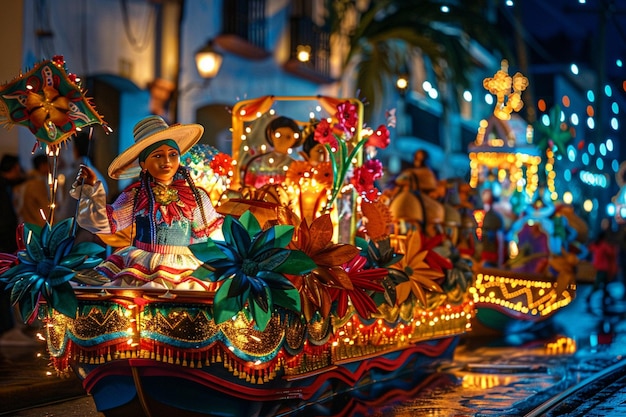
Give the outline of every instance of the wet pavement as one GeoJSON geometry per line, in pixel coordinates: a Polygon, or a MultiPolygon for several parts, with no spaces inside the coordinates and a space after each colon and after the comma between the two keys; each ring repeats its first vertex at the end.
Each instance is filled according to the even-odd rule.
{"type": "MultiPolygon", "coordinates": [[[[625,303],[614,301],[602,311],[602,292],[594,293],[588,305],[586,298],[591,291],[591,285],[581,285],[578,290],[577,299],[542,326],[535,326],[532,333],[522,333],[502,338],[466,337],[455,352],[454,361],[438,368],[439,374],[448,374],[450,383],[428,388],[417,393],[410,399],[369,410],[367,415],[379,417],[397,417],[410,415],[438,417],[485,416],[524,416],[552,397],[580,383],[620,361],[626,352],[626,323],[624,319],[625,303]],[[573,342],[576,347],[575,353],[559,353],[571,347],[573,342]]],[[[623,299],[623,286],[615,285],[612,291],[616,299],[623,299]]],[[[616,415],[622,415],[625,410],[621,409],[616,415]]]]}
{"type": "MultiPolygon", "coordinates": [[[[463,337],[455,352],[453,361],[440,364],[435,369],[407,372],[407,376],[379,386],[373,383],[368,389],[335,397],[326,403],[311,404],[280,415],[287,416],[358,416],[397,417],[426,415],[431,417],[494,416],[524,416],[555,395],[582,382],[601,371],[620,361],[626,352],[626,307],[623,302],[623,285],[613,285],[613,303],[602,311],[602,292],[594,293],[589,304],[586,299],[591,290],[591,284],[580,284],[574,302],[560,311],[549,321],[534,327],[532,333],[520,333],[506,337],[481,337],[471,333],[463,337]]],[[[60,379],[48,363],[45,347],[43,343],[35,347],[0,347],[0,415],[20,417],[61,416],[102,417],[97,411],[91,398],[85,395],[76,376],[60,379]]],[[[606,401],[614,411],[604,409],[603,415],[617,415],[626,410],[617,410],[622,401],[606,401]]]]}

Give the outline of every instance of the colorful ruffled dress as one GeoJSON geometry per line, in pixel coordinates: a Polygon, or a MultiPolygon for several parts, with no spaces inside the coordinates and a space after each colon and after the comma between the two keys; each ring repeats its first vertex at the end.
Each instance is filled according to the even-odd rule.
{"type": "Polygon", "coordinates": [[[211,290],[211,284],[192,277],[192,273],[201,263],[188,248],[190,244],[206,241],[210,235],[220,232],[220,227],[223,219],[215,210],[205,190],[197,188],[201,198],[204,215],[204,219],[191,189],[184,179],[177,179],[168,186],[157,183],[151,185],[155,197],[152,204],[140,182],[132,184],[123,191],[112,205],[106,205],[106,195],[100,181],[95,186],[87,185],[73,189],[71,193],[74,198],[80,199],[77,221],[80,226],[94,233],[116,233],[135,225],[133,243],[116,251],[95,269],[111,280],[106,286],[133,287],[147,287],[192,290],[211,290]],[[149,219],[151,204],[155,219],[154,225],[149,219]]]}
{"type": "Polygon", "coordinates": [[[258,189],[267,184],[280,184],[285,181],[287,169],[294,160],[291,156],[273,151],[259,155],[249,162],[245,170],[244,181],[246,185],[251,186],[258,189]]]}

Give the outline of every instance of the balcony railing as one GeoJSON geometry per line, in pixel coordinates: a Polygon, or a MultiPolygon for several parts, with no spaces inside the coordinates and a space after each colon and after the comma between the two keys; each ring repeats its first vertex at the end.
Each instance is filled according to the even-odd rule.
{"type": "Polygon", "coordinates": [[[270,55],[267,46],[267,31],[266,0],[230,0],[224,1],[223,16],[223,27],[222,32],[214,41],[222,48],[238,55],[251,59],[263,59],[270,55]]]}
{"type": "Polygon", "coordinates": [[[311,80],[315,82],[324,83],[332,82],[330,67],[330,34],[328,30],[314,23],[310,17],[292,17],[290,21],[291,36],[290,43],[290,59],[285,65],[286,70],[295,74],[311,80]],[[302,52],[304,48],[308,53],[308,60],[304,61],[299,56],[302,52]]]}

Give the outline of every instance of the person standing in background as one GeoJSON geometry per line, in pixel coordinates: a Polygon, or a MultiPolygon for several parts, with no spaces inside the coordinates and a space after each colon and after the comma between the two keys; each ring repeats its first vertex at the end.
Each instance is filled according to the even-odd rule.
{"type": "Polygon", "coordinates": [[[48,179],[49,171],[48,157],[44,154],[37,154],[32,159],[33,169],[27,174],[27,180],[16,188],[14,194],[14,203],[18,216],[19,222],[21,222],[42,226],[45,224],[50,204],[48,179]]]}
{"type": "Polygon", "coordinates": [[[24,172],[19,162],[19,157],[12,155],[4,155],[0,161],[0,252],[5,253],[15,253],[17,249],[16,237],[16,229],[18,225],[18,217],[13,202],[14,188],[23,182],[25,178],[24,172]]]}
{"type": "MultiPolygon", "coordinates": [[[[19,223],[17,214],[13,205],[14,189],[23,183],[25,176],[17,156],[5,154],[0,161],[0,253],[15,254],[17,249],[16,231],[19,223]]],[[[29,336],[24,332],[25,326],[17,320],[18,315],[11,304],[10,292],[5,290],[5,285],[0,282],[0,346],[23,346],[37,344],[33,336],[29,336]]]]}
{"type": "Polygon", "coordinates": [[[607,285],[614,279],[618,271],[618,258],[617,260],[618,250],[617,245],[609,241],[606,228],[599,232],[595,241],[591,242],[588,246],[589,251],[591,255],[591,261],[596,271],[596,275],[593,287],[587,298],[588,306],[592,295],[596,290],[603,290],[603,304],[609,301],[607,285]]]}

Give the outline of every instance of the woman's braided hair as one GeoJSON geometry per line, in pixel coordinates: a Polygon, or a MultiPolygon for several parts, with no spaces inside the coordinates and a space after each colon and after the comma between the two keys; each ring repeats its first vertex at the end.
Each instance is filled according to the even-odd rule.
{"type": "MultiPolygon", "coordinates": [[[[138,211],[138,206],[139,196],[141,192],[145,192],[147,194],[150,225],[150,238],[153,243],[156,239],[155,197],[150,184],[155,181],[151,174],[147,171],[142,170],[140,176],[140,186],[134,196],[133,209],[132,215],[134,219],[138,211]]],[[[175,178],[178,176],[184,179],[190,188],[201,214],[204,227],[208,225],[207,219],[201,195],[187,168],[180,165],[174,177],[175,178]]]]}

